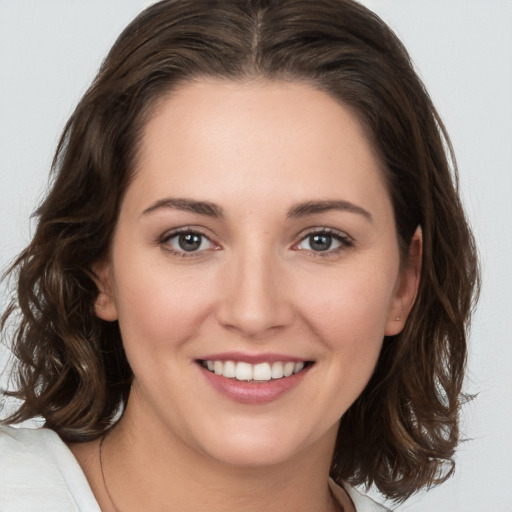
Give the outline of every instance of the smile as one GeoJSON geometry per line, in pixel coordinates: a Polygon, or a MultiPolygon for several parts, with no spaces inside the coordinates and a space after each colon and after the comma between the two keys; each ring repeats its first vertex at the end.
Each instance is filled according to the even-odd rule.
{"type": "Polygon", "coordinates": [[[285,362],[278,361],[274,362],[263,362],[256,364],[241,361],[237,362],[229,360],[225,361],[219,360],[203,360],[199,363],[205,368],[216,375],[239,381],[252,382],[266,382],[274,380],[286,378],[301,372],[309,363],[304,361],[295,362],[291,361],[285,362]]]}

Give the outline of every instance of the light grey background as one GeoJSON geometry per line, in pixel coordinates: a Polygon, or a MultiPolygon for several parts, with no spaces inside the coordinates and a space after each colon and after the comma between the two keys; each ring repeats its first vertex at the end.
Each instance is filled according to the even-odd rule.
{"type": "MultiPolygon", "coordinates": [[[[471,337],[469,367],[466,390],[479,395],[464,411],[464,431],[469,440],[459,448],[457,474],[443,486],[412,498],[397,510],[405,512],[512,512],[512,371],[512,264],[512,0],[363,0],[364,4],[373,9],[396,30],[408,48],[450,132],[459,163],[462,193],[477,239],[483,263],[483,290],[471,337]]],[[[140,0],[0,0],[0,266],[5,267],[30,238],[29,216],[45,189],[51,158],[64,123],[90,82],[106,52],[124,26],[142,9],[153,2],[140,0]]],[[[0,344],[0,367],[4,364],[9,352],[0,344]]],[[[0,304],[5,304],[6,290],[0,290],[0,304]]]]}

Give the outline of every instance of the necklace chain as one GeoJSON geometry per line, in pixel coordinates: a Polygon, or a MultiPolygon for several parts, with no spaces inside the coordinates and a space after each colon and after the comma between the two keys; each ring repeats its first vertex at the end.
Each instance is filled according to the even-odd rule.
{"type": "Polygon", "coordinates": [[[99,456],[100,468],[102,476],[103,483],[106,493],[113,508],[115,512],[120,512],[118,508],[116,506],[107,486],[103,467],[103,456],[102,458],[103,452],[103,444],[107,434],[104,434],[101,439],[100,441],[99,448],[99,456]]]}
{"type": "MultiPolygon", "coordinates": [[[[115,504],[107,486],[105,476],[103,465],[103,444],[107,434],[104,434],[100,440],[99,449],[99,457],[100,467],[103,483],[106,493],[113,508],[115,512],[120,512],[120,511],[115,504]]],[[[344,509],[331,494],[335,506],[337,511],[342,512],[344,509]]]]}

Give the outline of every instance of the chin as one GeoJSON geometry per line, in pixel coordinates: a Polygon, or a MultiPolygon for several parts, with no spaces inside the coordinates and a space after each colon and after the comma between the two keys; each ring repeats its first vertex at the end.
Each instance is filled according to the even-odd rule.
{"type": "Polygon", "coordinates": [[[270,442],[266,443],[262,442],[256,442],[254,439],[250,442],[241,444],[229,442],[220,449],[215,449],[210,451],[210,455],[220,462],[229,466],[233,466],[239,468],[261,468],[283,464],[295,458],[298,450],[291,447],[279,446],[275,443],[270,442]]]}
{"type": "Polygon", "coordinates": [[[321,436],[316,438],[306,431],[290,431],[290,428],[269,428],[259,424],[252,428],[242,425],[235,429],[231,427],[225,431],[227,435],[217,432],[214,437],[207,436],[209,442],[203,444],[202,450],[218,461],[224,464],[241,468],[260,468],[279,465],[299,459],[304,456],[308,457],[310,451],[321,449],[333,450],[337,428],[337,424],[321,436]]]}

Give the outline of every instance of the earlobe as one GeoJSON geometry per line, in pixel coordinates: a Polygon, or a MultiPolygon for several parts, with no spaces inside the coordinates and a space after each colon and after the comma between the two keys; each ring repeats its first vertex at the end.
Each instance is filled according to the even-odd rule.
{"type": "Polygon", "coordinates": [[[401,270],[388,316],[385,332],[385,336],[392,336],[401,332],[415,301],[419,287],[421,274],[423,246],[422,231],[421,226],[418,226],[411,240],[408,257],[401,270]]]}
{"type": "Polygon", "coordinates": [[[96,316],[106,321],[114,321],[118,319],[117,309],[113,289],[110,266],[107,262],[96,263],[93,267],[94,279],[99,292],[94,303],[94,308],[96,316]]]}

